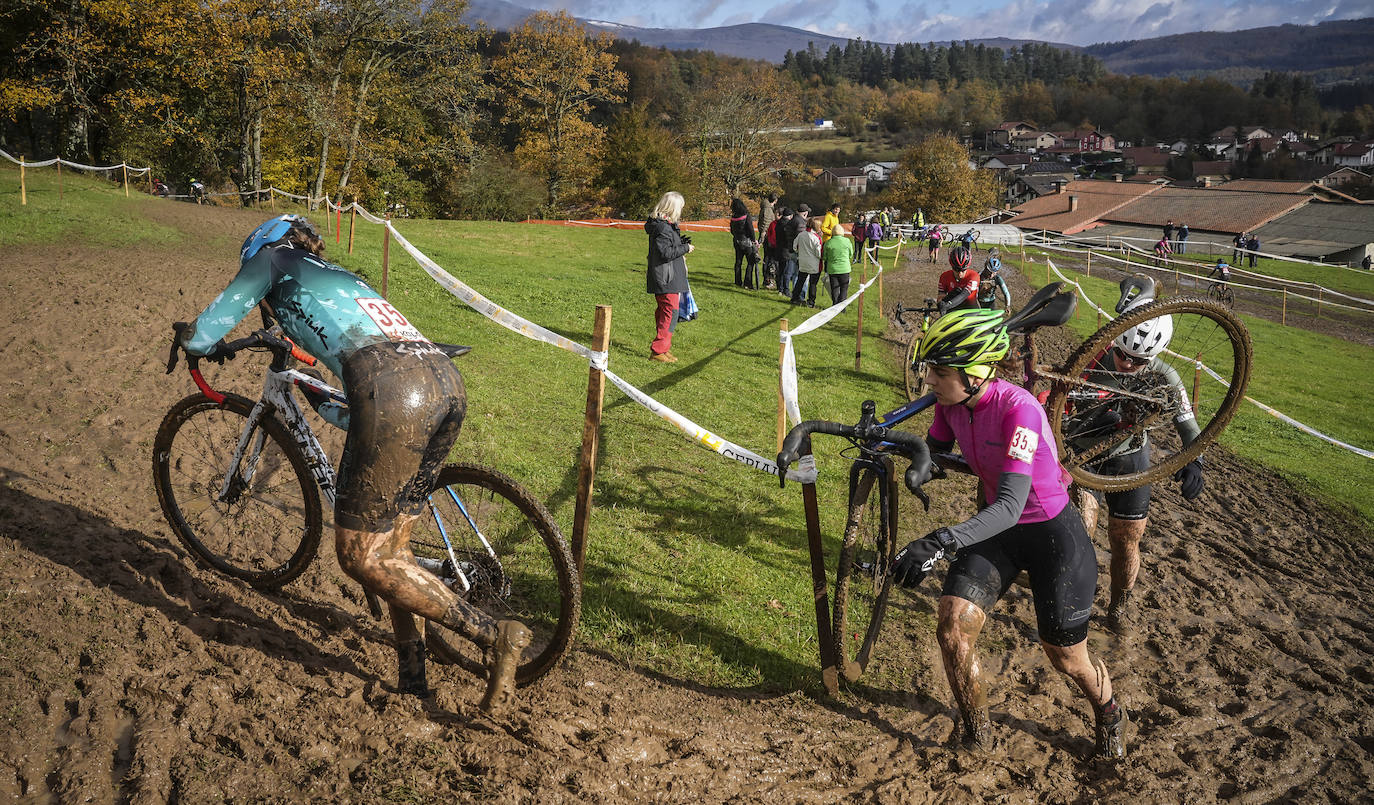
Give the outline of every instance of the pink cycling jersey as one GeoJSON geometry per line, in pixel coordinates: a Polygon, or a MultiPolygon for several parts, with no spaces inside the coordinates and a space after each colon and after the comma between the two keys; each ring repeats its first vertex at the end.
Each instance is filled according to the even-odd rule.
{"type": "Polygon", "coordinates": [[[1057,516],[1068,503],[1068,476],[1059,463],[1056,444],[1044,411],[1033,395],[1017,385],[993,378],[971,412],[964,405],[948,406],[937,403],[929,435],[936,441],[957,443],[964,458],[982,481],[986,500],[990,505],[995,499],[1001,473],[1015,473],[1031,476],[1031,491],[1017,523],[1044,522],[1057,516]]]}

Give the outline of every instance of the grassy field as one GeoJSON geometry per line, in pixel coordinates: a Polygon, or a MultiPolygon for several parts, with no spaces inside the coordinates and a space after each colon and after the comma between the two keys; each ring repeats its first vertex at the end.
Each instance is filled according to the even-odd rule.
{"type": "MultiPolygon", "coordinates": [[[[1247,395],[1333,437],[1365,449],[1374,449],[1374,420],[1367,414],[1374,404],[1374,380],[1361,368],[1374,358],[1374,349],[1243,314],[1254,348],[1253,368],[1247,395]]],[[[1371,460],[1327,443],[1302,432],[1246,402],[1220,440],[1237,454],[1273,468],[1300,488],[1334,505],[1355,510],[1366,519],[1374,520],[1374,475],[1371,460]]],[[[1118,296],[1117,283],[1063,269],[1059,254],[1048,254],[1066,275],[1078,281],[1097,304],[1110,311],[1118,296]]],[[[1033,285],[1045,284],[1045,253],[1027,249],[1028,263],[1021,268],[1033,285]]],[[[1088,307],[1071,325],[1085,336],[1096,330],[1096,318],[1088,307]]],[[[1009,251],[1008,257],[1019,258],[1019,253],[1009,251]]]]}
{"type": "MultiPolygon", "coordinates": [[[[588,542],[581,642],[629,664],[712,687],[781,689],[818,688],[815,620],[799,488],[779,489],[775,479],[697,446],[659,418],[608,386],[592,527],[588,542]]],[[[642,232],[512,224],[415,220],[397,224],[406,237],[454,275],[504,307],[580,342],[589,342],[596,304],[612,306],[611,370],[715,433],[766,456],[775,452],[778,327],[785,316],[795,328],[810,311],[790,307],[776,295],[733,288],[728,234],[696,234],[698,249],[688,260],[702,317],[679,326],[673,349],[682,362],[667,366],[647,360],[654,299],[644,292],[645,237],[642,232]]],[[[492,464],[526,483],[570,533],[587,374],[585,361],[497,326],[448,295],[393,243],[388,281],[390,299],[434,339],[475,345],[474,352],[460,361],[469,392],[469,412],[454,457],[492,464]]],[[[1374,429],[1366,412],[1374,398],[1364,365],[1371,351],[1259,321],[1248,321],[1257,346],[1252,395],[1312,425],[1361,446],[1374,446],[1374,429]]],[[[147,222],[148,205],[177,203],[124,194],[107,183],[69,178],[64,204],[53,203],[51,172],[30,174],[40,215],[16,208],[17,172],[0,170],[0,244],[73,240],[119,248],[137,243],[190,244],[187,233],[147,222]]],[[[890,408],[900,401],[898,351],[880,339],[883,324],[870,297],[865,313],[863,370],[853,369],[855,310],[797,341],[802,416],[853,420],[866,397],[890,408]]],[[[1368,460],[1325,445],[1247,406],[1224,437],[1230,448],[1285,473],[1313,494],[1374,516],[1368,460]]],[[[821,521],[832,559],[842,525],[846,466],[835,440],[817,440],[821,521]]],[[[359,222],[352,256],[330,238],[330,257],[381,284],[381,228],[359,222]]],[[[1084,283],[1099,302],[1115,294],[1103,281],[1084,283]]],[[[903,525],[916,534],[940,524],[916,519],[903,525]]],[[[232,253],[237,243],[204,245],[232,253]]],[[[1043,281],[1042,261],[1029,269],[1043,281]]]]}

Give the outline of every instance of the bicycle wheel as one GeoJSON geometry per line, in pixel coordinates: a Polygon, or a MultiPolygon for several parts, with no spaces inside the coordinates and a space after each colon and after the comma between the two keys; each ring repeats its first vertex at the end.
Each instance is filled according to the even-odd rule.
{"type": "Polygon", "coordinates": [[[1125,491],[1173,474],[1215,441],[1238,409],[1248,382],[1252,352],[1249,334],[1238,318],[1217,301],[1185,296],[1150,303],[1114,319],[1083,343],[1069,358],[1062,374],[1055,379],[1046,407],[1064,466],[1082,486],[1103,491],[1125,491]],[[1173,333],[1168,349],[1149,365],[1135,372],[1117,372],[1108,351],[1116,337],[1137,324],[1165,315],[1172,316],[1173,333]],[[1149,464],[1143,471],[1125,475],[1106,474],[1101,469],[1113,452],[1128,452],[1143,443],[1149,448],[1149,464]],[[1202,432],[1191,444],[1184,445],[1175,428],[1176,419],[1186,419],[1190,411],[1202,432]],[[1105,362],[1093,368],[1100,356],[1105,362]]]}
{"type": "MultiPolygon", "coordinates": [[[[848,681],[856,681],[867,667],[873,647],[880,632],[891,588],[891,569],[894,552],[897,497],[874,469],[855,466],[858,476],[855,483],[837,566],[832,622],[835,656],[839,659],[841,675],[848,681]]],[[[890,459],[884,458],[888,480],[892,477],[893,467],[890,459]]]]}
{"type": "MultiPolygon", "coordinates": [[[[492,469],[468,464],[449,464],[442,468],[427,510],[413,529],[410,545],[422,566],[436,573],[454,592],[495,619],[517,619],[530,628],[533,637],[517,668],[516,682],[526,686],[552,669],[565,655],[580,615],[580,583],[568,545],[547,510],[513,479],[492,469]],[[444,543],[446,534],[452,555],[444,543]]],[[[427,642],[436,659],[458,665],[482,677],[487,673],[481,649],[432,622],[427,625],[427,642]]]]}
{"type": "Polygon", "coordinates": [[[236,395],[227,395],[221,405],[198,393],[179,401],[165,416],[155,438],[153,456],[154,483],[162,510],[175,535],[201,564],[260,588],[278,588],[299,576],[313,560],[321,537],[322,515],[319,491],[299,447],[276,416],[264,415],[248,436],[243,456],[235,463],[234,456],[255,402],[236,395]]]}
{"type": "Polygon", "coordinates": [[[918,329],[912,333],[905,352],[904,371],[904,382],[905,392],[909,401],[914,401],[925,395],[925,383],[914,361],[917,347],[924,333],[918,329]]]}

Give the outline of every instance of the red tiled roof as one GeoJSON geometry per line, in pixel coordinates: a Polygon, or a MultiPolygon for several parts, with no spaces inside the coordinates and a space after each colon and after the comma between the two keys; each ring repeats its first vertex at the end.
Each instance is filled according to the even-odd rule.
{"type": "Polygon", "coordinates": [[[1218,232],[1232,232],[1249,231],[1283,214],[1308,203],[1312,198],[1307,194],[1234,191],[1224,192],[1215,188],[1187,188],[1165,187],[1156,192],[1113,210],[1100,217],[1112,222],[1162,226],[1168,220],[1188,224],[1191,229],[1218,232]]]}
{"type": "Polygon", "coordinates": [[[1235,191],[1240,190],[1259,192],[1280,193],[1304,193],[1310,190],[1316,183],[1308,181],[1247,179],[1238,179],[1214,186],[1215,189],[1235,191]]]}
{"type": "Polygon", "coordinates": [[[1153,166],[1162,167],[1166,165],[1171,155],[1168,151],[1162,151],[1157,148],[1148,146],[1130,147],[1122,149],[1123,157],[1133,160],[1138,167],[1147,166],[1153,166]]]}
{"type": "Polygon", "coordinates": [[[1162,190],[1162,186],[1120,182],[1081,180],[1068,183],[1064,193],[1054,193],[1031,200],[1014,209],[1021,214],[1013,221],[1018,228],[1043,229],[1069,234],[1081,231],[1109,213],[1140,198],[1162,190]],[[1069,211],[1070,195],[1078,198],[1078,210],[1069,211]]]}
{"type": "Polygon", "coordinates": [[[1341,156],[1361,156],[1374,149],[1374,141],[1369,142],[1364,142],[1344,143],[1335,145],[1333,149],[1333,154],[1341,156]]]}

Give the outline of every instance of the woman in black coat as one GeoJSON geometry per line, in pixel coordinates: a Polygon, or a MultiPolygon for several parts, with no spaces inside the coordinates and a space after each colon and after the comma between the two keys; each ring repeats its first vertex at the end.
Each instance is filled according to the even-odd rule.
{"type": "Polygon", "coordinates": [[[748,289],[753,289],[759,286],[758,268],[759,261],[758,248],[753,221],[743,200],[734,197],[731,203],[731,214],[730,225],[735,253],[734,272],[736,286],[748,289]],[[740,272],[743,262],[746,266],[744,273],[740,272]]]}
{"type": "Polygon", "coordinates": [[[673,332],[676,326],[680,294],[688,291],[687,269],[684,256],[694,250],[694,246],[681,235],[678,226],[684,202],[683,196],[679,193],[671,191],[664,194],[643,225],[649,238],[647,264],[646,291],[656,296],[657,306],[655,315],[656,335],[650,346],[650,359],[666,363],[678,362],[670,352],[673,332]]]}

